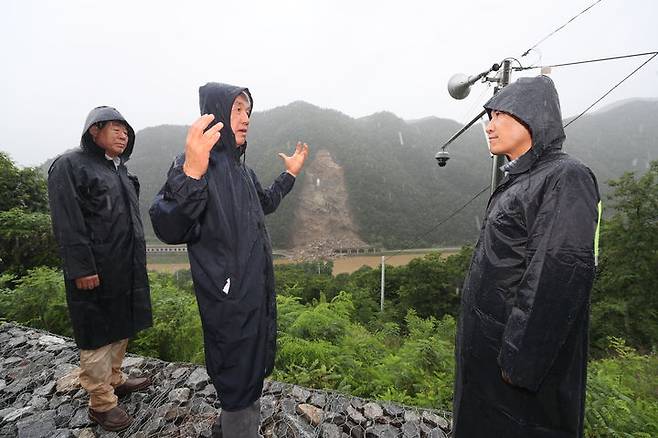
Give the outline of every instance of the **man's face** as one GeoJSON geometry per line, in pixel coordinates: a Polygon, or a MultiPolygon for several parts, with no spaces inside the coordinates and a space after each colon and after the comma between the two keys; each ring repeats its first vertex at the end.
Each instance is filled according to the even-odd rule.
{"type": "Polygon", "coordinates": [[[105,123],[101,129],[100,129],[95,125],[90,128],[90,133],[95,143],[104,150],[107,155],[113,158],[120,155],[124,151],[127,146],[129,138],[127,127],[122,123],[115,121],[110,121],[105,123]]]}
{"type": "Polygon", "coordinates": [[[518,158],[530,149],[532,145],[532,141],[531,134],[525,126],[515,118],[509,114],[499,111],[491,111],[491,119],[486,128],[491,153],[495,155],[505,155],[511,160],[518,158]]]}
{"type": "Polygon", "coordinates": [[[245,144],[246,140],[249,123],[249,117],[251,110],[250,105],[246,97],[241,93],[234,100],[231,112],[230,126],[235,136],[237,146],[241,146],[245,144]]]}

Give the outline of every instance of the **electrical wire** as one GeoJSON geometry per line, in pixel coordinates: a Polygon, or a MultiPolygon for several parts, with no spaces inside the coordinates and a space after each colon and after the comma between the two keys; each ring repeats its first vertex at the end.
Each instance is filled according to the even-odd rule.
{"type": "Polygon", "coordinates": [[[565,123],[564,128],[568,127],[570,125],[577,120],[598,103],[602,100],[624,82],[657,56],[658,56],[658,52],[654,52],[653,55],[615,85],[603,95],[593,103],[577,116],[566,124],[565,123]]]}
{"type": "MultiPolygon", "coordinates": [[[[519,66],[513,70],[519,71],[549,67],[552,68],[583,64],[650,55],[653,55],[615,85],[586,109],[573,119],[564,125],[565,128],[572,124],[629,78],[657,56],[658,52],[647,52],[643,53],[602,58],[558,64],[547,66],[535,66],[523,67],[520,61],[514,58],[508,58],[518,62],[519,66]]],[[[464,209],[490,188],[488,184],[464,204],[452,212],[440,222],[414,239],[412,246],[437,229],[464,209]]],[[[585,9],[536,43],[536,44],[522,54],[521,57],[525,57],[533,50],[542,43],[565,27],[570,23],[588,11],[603,0],[597,0],[585,9]]],[[[383,258],[383,262],[397,255],[401,254],[404,250],[401,250],[383,258]]]]}
{"type": "MultiPolygon", "coordinates": [[[[573,119],[563,126],[566,128],[585,114],[593,107],[607,96],[624,82],[636,73],[657,56],[658,52],[648,52],[646,53],[597,59],[586,61],[581,61],[551,66],[549,67],[559,67],[569,65],[583,64],[584,63],[626,58],[651,54],[653,55],[640,65],[589,106],[573,119]]],[[[464,209],[490,188],[488,184],[464,204],[452,212],[440,222],[425,232],[415,238],[411,246],[421,240],[428,235],[433,232],[464,209]]],[[[384,262],[392,257],[401,254],[403,249],[384,258],[384,262]]]]}
{"type": "Polygon", "coordinates": [[[651,51],[653,52],[648,52],[633,54],[610,57],[592,59],[590,60],[577,61],[566,63],[557,64],[542,66],[538,66],[518,67],[512,69],[516,71],[521,71],[533,69],[549,68],[553,68],[569,66],[598,62],[614,60],[623,59],[642,56],[653,55],[658,54],[658,51],[651,51]]]}
{"type": "MultiPolygon", "coordinates": [[[[449,220],[453,218],[457,214],[463,210],[485,192],[489,191],[490,185],[488,184],[465,203],[456,209],[452,212],[446,217],[437,224],[430,229],[426,231],[422,234],[416,237],[414,241],[412,241],[412,246],[437,229],[449,220]]],[[[400,254],[405,250],[399,250],[397,252],[385,257],[384,262],[390,258],[400,254]]]]}
{"type": "MultiPolygon", "coordinates": [[[[626,76],[598,99],[573,119],[564,125],[564,128],[566,128],[581,117],[588,111],[607,96],[624,82],[636,73],[658,55],[658,52],[647,52],[647,53],[617,57],[586,61],[578,61],[580,62],[551,66],[552,67],[580,64],[588,62],[594,62],[613,59],[618,59],[651,54],[653,55],[630,73],[626,76]]],[[[433,232],[464,209],[484,193],[489,190],[490,186],[488,184],[465,203],[452,212],[437,224],[415,238],[411,246],[418,242],[428,235],[433,232]]],[[[383,262],[385,262],[389,259],[402,253],[403,249],[383,258],[383,262]]]]}
{"type": "Polygon", "coordinates": [[[552,36],[565,27],[570,23],[588,11],[603,0],[597,0],[592,4],[588,7],[572,18],[564,24],[543,38],[533,46],[522,54],[521,57],[524,57],[529,54],[529,52],[535,49],[539,45],[552,36]]]}

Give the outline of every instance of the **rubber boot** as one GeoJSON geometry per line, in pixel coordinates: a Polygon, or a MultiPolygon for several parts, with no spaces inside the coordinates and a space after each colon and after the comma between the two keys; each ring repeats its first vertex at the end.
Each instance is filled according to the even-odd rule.
{"type": "Polygon", "coordinates": [[[239,411],[233,411],[231,412],[223,410],[220,416],[221,420],[221,433],[224,438],[259,438],[258,432],[260,424],[260,398],[250,406],[239,411]]]}

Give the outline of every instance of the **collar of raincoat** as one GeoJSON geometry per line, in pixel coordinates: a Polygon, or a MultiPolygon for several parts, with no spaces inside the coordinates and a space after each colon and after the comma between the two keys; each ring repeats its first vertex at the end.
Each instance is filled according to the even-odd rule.
{"type": "Polygon", "coordinates": [[[135,140],[135,134],[133,129],[117,109],[107,106],[99,106],[90,111],[85,122],[80,145],[82,149],[87,150],[102,157],[105,155],[105,151],[97,145],[93,140],[89,130],[91,126],[99,122],[116,121],[120,121],[124,123],[128,130],[128,143],[123,153],[119,155],[122,163],[128,162],[133,151],[135,140]]]}
{"type": "Polygon", "coordinates": [[[215,118],[209,127],[221,121],[224,125],[221,131],[221,135],[220,139],[213,149],[220,153],[228,153],[238,160],[245,153],[247,146],[247,142],[241,146],[237,147],[234,133],[231,128],[230,119],[232,106],[235,99],[238,95],[244,92],[249,98],[251,105],[250,116],[253,109],[253,98],[247,88],[220,83],[211,82],[204,85],[199,88],[199,101],[201,114],[213,114],[215,118]]]}
{"type": "Polygon", "coordinates": [[[518,174],[529,170],[538,158],[546,151],[553,149],[561,149],[566,137],[564,131],[558,94],[553,82],[549,77],[542,75],[537,77],[527,78],[520,78],[515,82],[507,86],[489,100],[484,106],[490,117],[492,111],[496,110],[511,114],[525,123],[530,130],[532,138],[532,148],[516,160],[512,165],[507,167],[506,171],[511,174],[518,174]]]}

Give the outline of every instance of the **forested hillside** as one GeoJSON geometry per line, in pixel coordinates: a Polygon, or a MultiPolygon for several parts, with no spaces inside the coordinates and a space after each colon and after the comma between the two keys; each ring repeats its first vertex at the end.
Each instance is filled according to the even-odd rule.
{"type": "MultiPolygon", "coordinates": [[[[291,153],[298,139],[307,142],[311,147],[309,166],[320,150],[326,151],[343,172],[347,198],[344,203],[354,221],[355,233],[370,246],[392,248],[460,245],[474,241],[486,201],[485,193],[467,208],[434,232],[424,233],[488,184],[490,177],[490,162],[481,124],[475,125],[450,147],[451,158],[446,167],[438,168],[433,157],[439,146],[461,127],[457,122],[431,117],[416,121],[405,121],[390,113],[381,112],[357,120],[334,110],[322,109],[304,102],[294,103],[252,115],[246,163],[255,169],[264,185],[269,184],[283,168],[276,152],[291,153]]],[[[566,151],[581,159],[593,169],[605,193],[607,180],[628,171],[645,171],[652,159],[658,158],[658,102],[634,100],[583,117],[567,128],[566,151]]],[[[183,151],[186,126],[163,125],[138,131],[135,150],[129,165],[130,171],[139,176],[142,188],[141,205],[148,236],[154,239],[147,216],[150,203],[162,183],[174,156],[183,151]]],[[[292,231],[297,208],[301,205],[299,188],[306,176],[303,172],[297,185],[277,212],[267,219],[275,247],[285,248],[293,245],[292,231]]],[[[331,238],[333,229],[327,229],[324,238],[331,238]]]]}

